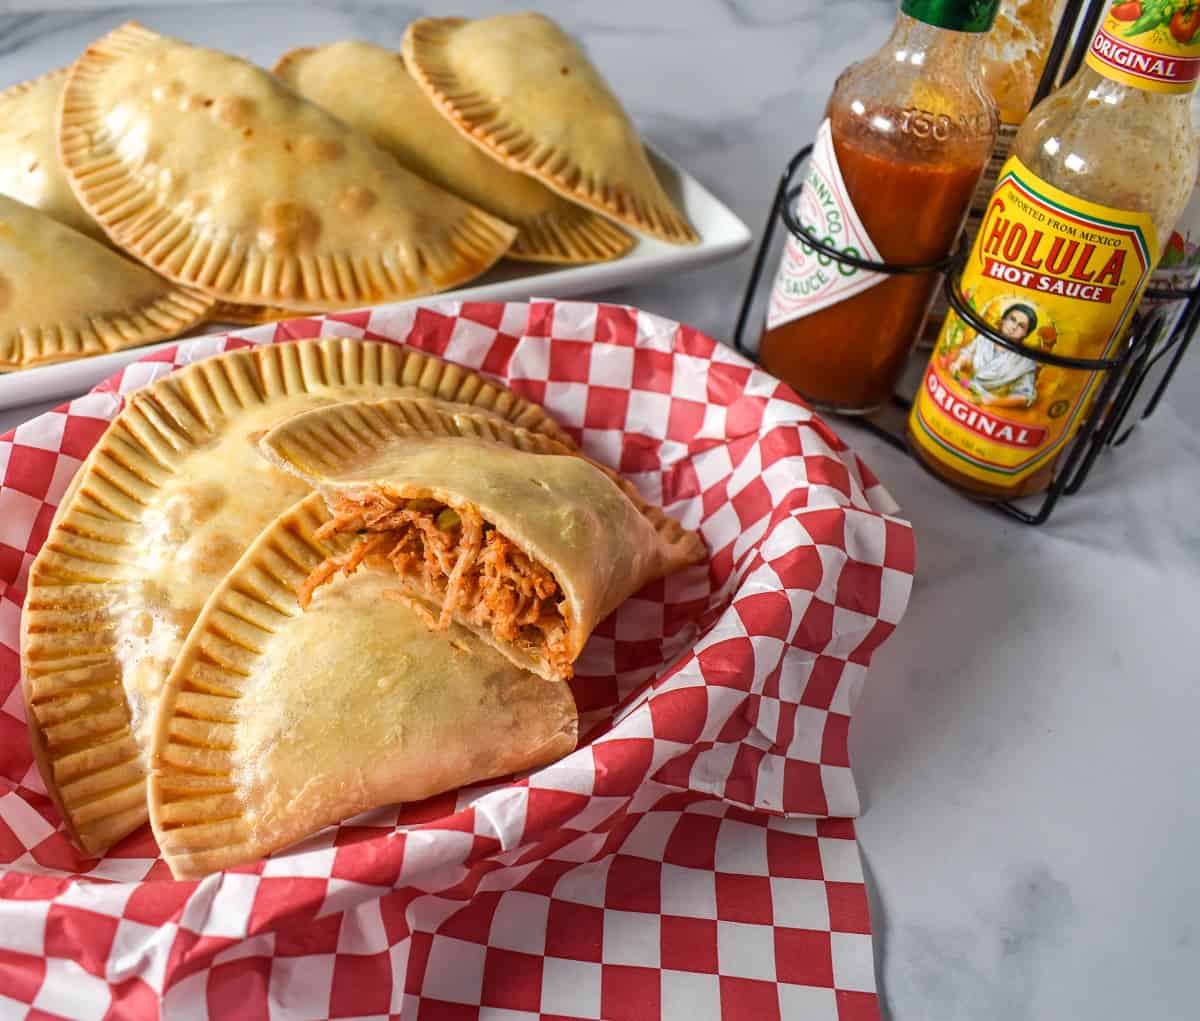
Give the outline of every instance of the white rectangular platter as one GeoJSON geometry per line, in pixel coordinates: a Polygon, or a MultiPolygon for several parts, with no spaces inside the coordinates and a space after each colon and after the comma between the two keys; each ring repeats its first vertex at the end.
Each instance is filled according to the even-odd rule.
{"type": "MultiPolygon", "coordinates": [[[[526,300],[533,297],[564,298],[589,295],[729,258],[747,248],[752,236],[748,226],[692,176],[661,155],[651,151],[652,160],[672,196],[678,201],[702,239],[697,246],[676,246],[642,236],[630,253],[612,262],[566,267],[545,266],[505,261],[469,286],[420,299],[411,303],[451,300],[526,300]]],[[[42,403],[78,395],[147,352],[179,342],[174,341],[0,375],[0,410],[42,403]]],[[[235,327],[209,322],[187,336],[209,335],[235,327]]]]}
{"type": "MultiPolygon", "coordinates": [[[[290,6],[249,4],[226,8],[157,7],[136,11],[88,11],[0,16],[0,89],[70,63],[93,40],[134,15],[151,28],[203,46],[220,47],[269,68],[286,49],[357,37],[398,46],[404,26],[415,13],[406,8],[306,6],[301,19],[290,6]]],[[[627,255],[613,262],[579,266],[550,266],[504,262],[466,287],[418,300],[522,301],[531,298],[573,298],[604,295],[617,288],[650,281],[732,257],[750,244],[751,232],[733,212],[686,171],[652,150],[650,154],[667,188],[702,237],[699,245],[682,247],[642,237],[627,255]]],[[[37,406],[79,394],[160,345],[0,375],[0,432],[14,419],[4,410],[37,406]]],[[[200,336],[233,328],[225,324],[207,323],[187,336],[200,336]]]]}

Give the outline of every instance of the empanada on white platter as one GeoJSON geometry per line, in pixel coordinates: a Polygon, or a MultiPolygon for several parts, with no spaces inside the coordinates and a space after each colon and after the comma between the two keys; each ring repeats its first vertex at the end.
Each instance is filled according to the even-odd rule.
{"type": "Polygon", "coordinates": [[[484,272],[510,247],[516,228],[410,173],[364,135],[297,95],[271,74],[241,59],[167,38],[131,22],[91,45],[73,67],[63,95],[59,140],[62,162],[80,201],[116,244],[165,276],[231,303],[308,310],[329,310],[411,298],[454,287],[484,272]]]}
{"type": "Polygon", "coordinates": [[[402,42],[405,65],[436,105],[467,137],[512,168],[531,175],[569,199],[668,242],[687,245],[699,241],[696,232],[665,191],[650,162],[633,123],[601,75],[570,37],[553,20],[533,12],[468,21],[460,18],[423,18],[409,25],[402,42]]]}
{"type": "Polygon", "coordinates": [[[57,112],[69,69],[63,68],[30,81],[16,85],[0,93],[0,193],[25,203],[79,232],[106,242],[105,233],[81,207],[60,165],[57,143],[57,112]]]}
{"type": "Polygon", "coordinates": [[[0,194],[0,372],[114,351],[167,339],[181,333],[204,319],[213,303],[202,293],[178,286],[42,212],[12,198],[0,194]]]}
{"type": "Polygon", "coordinates": [[[464,137],[434,106],[407,72],[400,54],[366,42],[344,41],[320,47],[290,51],[277,64],[274,72],[295,90],[374,139],[413,172],[518,227],[517,237],[506,257],[534,262],[581,263],[617,258],[635,244],[630,235],[604,217],[562,197],[529,176],[509,168],[464,137]]]}

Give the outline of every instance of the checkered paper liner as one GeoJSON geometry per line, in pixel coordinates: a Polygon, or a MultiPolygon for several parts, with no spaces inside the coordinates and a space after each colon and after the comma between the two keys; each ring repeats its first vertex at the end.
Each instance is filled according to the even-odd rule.
{"type": "Polygon", "coordinates": [[[804,1018],[856,1021],[878,1018],[867,902],[852,822],[859,807],[847,757],[848,720],[873,652],[896,626],[909,596],[914,553],[910,529],[865,465],[785,387],[728,349],[683,325],[627,307],[537,300],[526,304],[447,304],[307,318],[188,342],[133,364],[89,393],[0,439],[0,1018],[328,1018],[492,1019],[804,1018]],[[586,733],[578,752],[527,777],[473,788],[351,819],[265,861],[193,882],[173,882],[147,829],[132,835],[98,861],[81,859],[65,839],[37,771],[23,721],[18,655],[19,615],[29,569],[69,480],[130,392],[188,362],[234,347],[334,334],[406,344],[488,373],[549,408],[591,454],[621,470],[651,499],[705,535],[711,562],[646,587],[600,625],[580,661],[573,687],[586,733]]]}

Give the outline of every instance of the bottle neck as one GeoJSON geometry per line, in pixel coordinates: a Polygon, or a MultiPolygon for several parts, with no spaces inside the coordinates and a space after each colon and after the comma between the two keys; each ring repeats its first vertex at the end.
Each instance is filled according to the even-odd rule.
{"type": "Polygon", "coordinates": [[[889,38],[880,51],[879,56],[910,68],[922,76],[949,78],[980,75],[984,34],[979,32],[963,32],[944,29],[904,13],[900,13],[889,38]]]}
{"type": "Polygon", "coordinates": [[[1082,109],[1117,107],[1132,100],[1149,104],[1156,109],[1176,108],[1189,111],[1196,95],[1195,89],[1185,92],[1164,92],[1148,89],[1122,81],[1090,66],[1084,65],[1063,88],[1069,92],[1082,109]]]}
{"type": "Polygon", "coordinates": [[[941,29],[982,35],[991,29],[997,16],[1001,0],[902,0],[901,13],[941,29]]]}

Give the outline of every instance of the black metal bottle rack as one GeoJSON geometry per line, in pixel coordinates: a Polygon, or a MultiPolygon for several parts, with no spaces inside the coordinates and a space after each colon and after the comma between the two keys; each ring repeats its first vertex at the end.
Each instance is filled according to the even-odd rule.
{"type": "MultiPolygon", "coordinates": [[[[1048,520],[1061,498],[1079,492],[1104,448],[1122,446],[1139,422],[1149,418],[1159,405],[1200,324],[1200,286],[1190,290],[1147,290],[1145,297],[1167,305],[1151,314],[1140,314],[1111,357],[1099,359],[1073,358],[1026,346],[1006,338],[976,314],[959,290],[959,275],[968,253],[962,247],[936,264],[899,265],[866,260],[834,248],[812,234],[796,217],[796,201],[804,185],[794,181],[813,150],[811,144],[794,154],[782,175],[745,290],[733,338],[739,352],[755,357],[745,344],[745,332],[755,305],[778,221],[801,243],[838,263],[887,275],[941,274],[948,304],[976,333],[1033,361],[1074,371],[1102,374],[1087,416],[1060,460],[1050,486],[1039,500],[992,503],[993,507],[1026,524],[1039,525],[1048,520]],[[1164,327],[1172,316],[1176,321],[1169,331],[1164,327]]],[[[1067,0],[1033,104],[1073,77],[1082,64],[1091,39],[1107,5],[1106,0],[1067,0]]],[[[855,418],[857,422],[899,450],[909,453],[902,429],[887,420],[911,408],[911,398],[898,393],[892,397],[891,412],[855,418]]],[[[919,350],[912,356],[924,361],[929,353],[919,350]]]]}

